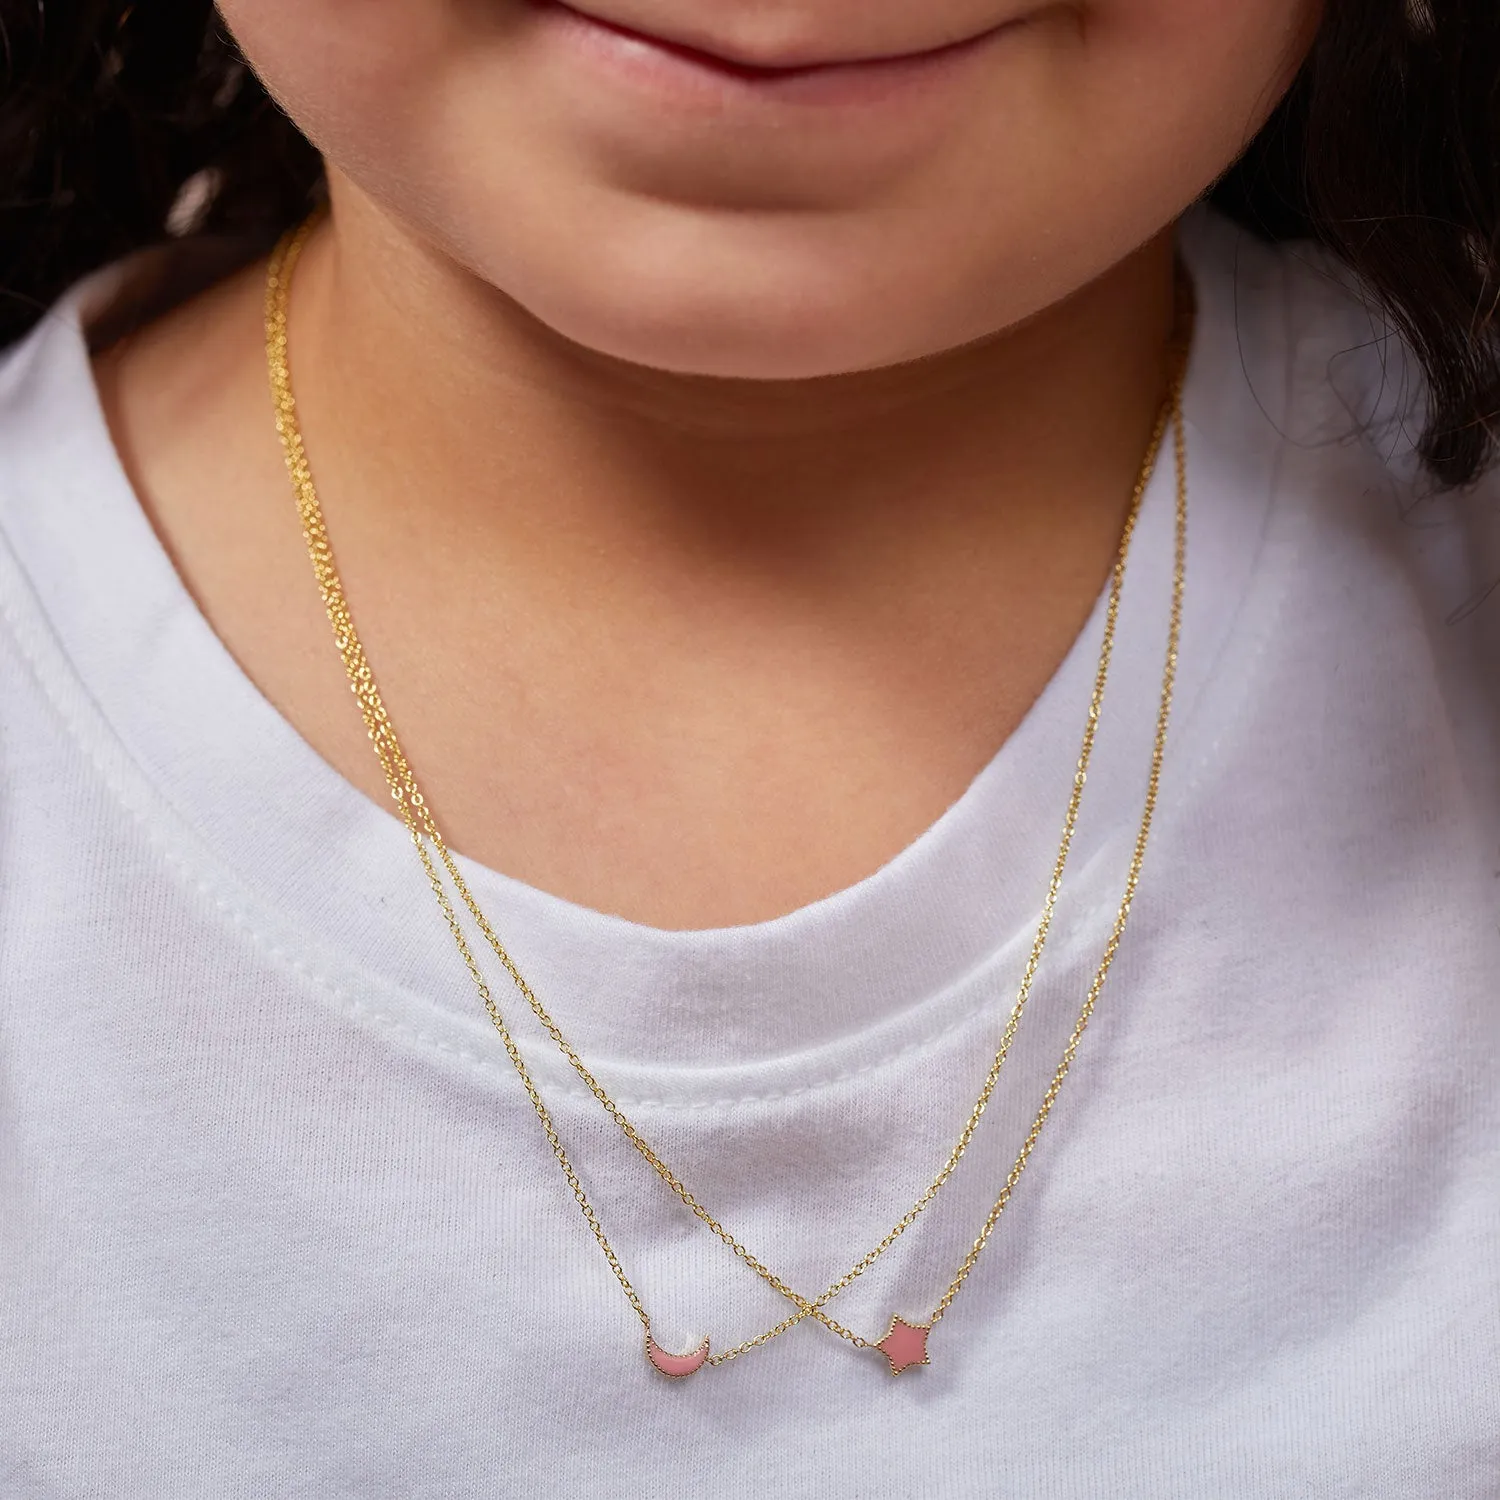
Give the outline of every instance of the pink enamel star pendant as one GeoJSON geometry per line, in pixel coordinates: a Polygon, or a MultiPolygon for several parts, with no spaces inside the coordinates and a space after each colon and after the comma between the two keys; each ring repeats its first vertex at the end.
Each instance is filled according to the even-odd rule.
{"type": "Polygon", "coordinates": [[[888,1360],[892,1375],[898,1375],[911,1366],[929,1364],[926,1343],[932,1325],[912,1325],[898,1316],[893,1316],[887,1334],[874,1345],[888,1360]]]}

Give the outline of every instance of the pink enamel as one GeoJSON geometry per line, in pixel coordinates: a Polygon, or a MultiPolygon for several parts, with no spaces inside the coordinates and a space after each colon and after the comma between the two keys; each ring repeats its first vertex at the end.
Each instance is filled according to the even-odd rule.
{"type": "Polygon", "coordinates": [[[706,1337],[697,1351],[684,1355],[676,1355],[663,1350],[648,1334],[647,1341],[647,1355],[654,1367],[661,1373],[672,1378],[684,1378],[698,1371],[705,1363],[709,1355],[710,1341],[706,1337]]]}
{"type": "Polygon", "coordinates": [[[875,1345],[886,1357],[890,1363],[892,1374],[898,1374],[908,1367],[928,1364],[926,1343],[930,1328],[918,1325],[910,1325],[898,1317],[894,1317],[886,1336],[875,1345]]]}

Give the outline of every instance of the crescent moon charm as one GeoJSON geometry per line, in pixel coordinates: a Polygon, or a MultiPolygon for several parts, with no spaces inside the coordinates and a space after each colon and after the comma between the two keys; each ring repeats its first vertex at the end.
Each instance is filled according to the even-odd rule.
{"type": "Polygon", "coordinates": [[[709,1338],[705,1338],[700,1346],[690,1354],[676,1355],[662,1349],[648,1333],[646,1343],[646,1354],[651,1363],[661,1374],[674,1379],[685,1378],[697,1372],[707,1362],[710,1346],[709,1338]]]}

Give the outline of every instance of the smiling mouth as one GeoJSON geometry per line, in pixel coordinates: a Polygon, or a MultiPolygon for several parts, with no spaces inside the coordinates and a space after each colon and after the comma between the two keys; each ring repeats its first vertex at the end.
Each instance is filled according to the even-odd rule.
{"type": "Polygon", "coordinates": [[[1011,23],[1004,22],[965,37],[930,47],[897,53],[841,56],[823,59],[796,59],[783,64],[750,60],[632,28],[558,0],[542,0],[545,4],[567,13],[582,24],[608,32],[623,40],[650,48],[696,66],[750,83],[788,81],[836,72],[878,72],[937,62],[980,46],[1011,23]]]}

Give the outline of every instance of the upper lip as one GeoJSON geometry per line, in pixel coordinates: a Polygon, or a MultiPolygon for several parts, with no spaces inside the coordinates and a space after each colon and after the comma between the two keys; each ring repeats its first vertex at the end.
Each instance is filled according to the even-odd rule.
{"type": "Polygon", "coordinates": [[[623,34],[696,57],[706,62],[750,73],[774,74],[800,72],[829,67],[876,64],[937,54],[980,39],[1005,23],[993,23],[962,35],[950,37],[917,46],[882,52],[852,53],[822,50],[796,45],[760,49],[733,42],[706,39],[702,34],[649,31],[633,23],[602,15],[588,4],[575,4],[568,0],[553,0],[564,9],[571,10],[583,18],[623,34]]]}

